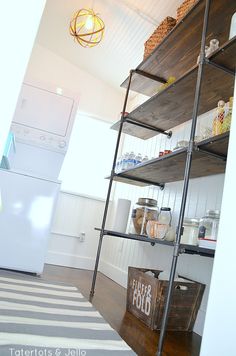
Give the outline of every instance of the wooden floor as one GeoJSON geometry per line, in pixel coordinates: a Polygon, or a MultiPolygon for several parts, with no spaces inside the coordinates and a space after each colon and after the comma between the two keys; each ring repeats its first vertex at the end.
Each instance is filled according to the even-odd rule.
{"type": "MultiPolygon", "coordinates": [[[[156,352],[159,334],[158,332],[153,332],[135,317],[126,311],[126,289],[120,286],[99,272],[98,276],[95,294],[92,302],[95,307],[102,315],[107,322],[111,325],[139,356],[154,356],[156,352]]],[[[92,277],[92,272],[90,271],[64,267],[46,265],[42,277],[47,280],[64,282],[78,287],[81,292],[88,300],[92,277]]],[[[168,332],[165,341],[163,356],[197,356],[199,353],[201,338],[196,333],[178,332],[168,332]]]]}

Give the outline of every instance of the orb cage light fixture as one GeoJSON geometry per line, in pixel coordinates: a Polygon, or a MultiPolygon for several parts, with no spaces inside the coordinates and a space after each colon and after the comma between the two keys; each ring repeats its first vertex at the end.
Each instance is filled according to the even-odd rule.
{"type": "Polygon", "coordinates": [[[102,19],[95,13],[93,9],[87,9],[83,8],[75,13],[70,23],[70,33],[78,43],[82,46],[86,48],[90,48],[95,46],[99,44],[102,40],[104,35],[105,25],[102,19]]]}

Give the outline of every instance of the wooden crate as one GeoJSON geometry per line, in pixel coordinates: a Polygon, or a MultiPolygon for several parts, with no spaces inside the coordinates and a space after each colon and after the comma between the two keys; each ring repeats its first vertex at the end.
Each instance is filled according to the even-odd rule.
{"type": "Polygon", "coordinates": [[[166,36],[173,28],[176,24],[176,19],[173,18],[168,16],[162,22],[153,33],[145,43],[144,46],[144,60],[150,53],[154,52],[153,51],[156,47],[166,36]]]}
{"type": "MultiPolygon", "coordinates": [[[[127,310],[141,320],[153,330],[160,330],[164,308],[165,298],[168,286],[168,281],[159,280],[158,277],[160,270],[153,270],[129,267],[128,272],[127,301],[127,310]],[[155,278],[146,274],[147,270],[155,273],[155,278]]],[[[186,282],[174,282],[174,290],[171,305],[167,328],[169,330],[188,331],[192,331],[199,307],[201,302],[205,287],[204,285],[197,282],[188,280],[186,278],[186,282]]]]}
{"type": "Polygon", "coordinates": [[[177,23],[182,19],[198,0],[186,0],[178,7],[177,12],[177,23]]]}

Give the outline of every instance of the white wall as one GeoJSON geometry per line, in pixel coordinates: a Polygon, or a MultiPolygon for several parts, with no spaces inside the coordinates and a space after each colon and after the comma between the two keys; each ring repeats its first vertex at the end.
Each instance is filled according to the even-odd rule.
{"type": "Polygon", "coordinates": [[[18,95],[33,44],[41,17],[45,2],[44,0],[39,0],[35,3],[30,0],[14,1],[7,1],[1,2],[0,13],[0,32],[1,54],[0,76],[1,80],[0,93],[1,100],[0,111],[0,158],[3,152],[5,143],[13,116],[18,95]]]}
{"type": "Polygon", "coordinates": [[[120,111],[122,106],[123,94],[119,89],[115,90],[106,83],[82,70],[46,48],[38,44],[36,44],[33,49],[25,77],[25,82],[33,84],[41,84],[45,87],[55,91],[58,86],[68,93],[70,93],[79,100],[79,105],[78,110],[99,118],[110,121],[116,120],[120,111]]]}
{"type": "Polygon", "coordinates": [[[72,266],[77,268],[92,269],[94,268],[94,258],[98,242],[98,235],[93,228],[100,227],[101,223],[104,206],[104,202],[86,197],[80,197],[66,193],[62,193],[60,194],[52,229],[53,233],[49,245],[47,257],[47,263],[68,266],[72,266]],[[85,242],[80,242],[79,237],[82,232],[85,233],[85,242]]]}
{"type": "Polygon", "coordinates": [[[233,115],[230,137],[226,171],[224,191],[222,203],[222,211],[218,237],[218,246],[215,258],[211,284],[207,311],[201,350],[201,356],[207,356],[212,355],[216,356],[229,355],[236,355],[235,334],[236,306],[235,308],[236,284],[235,274],[236,270],[235,255],[235,202],[236,196],[235,192],[236,172],[235,162],[236,142],[236,87],[235,85],[233,115]]]}
{"type": "MultiPolygon", "coordinates": [[[[49,50],[37,44],[33,47],[32,55],[27,70],[24,81],[31,84],[41,85],[45,88],[55,91],[58,86],[66,92],[79,100],[78,111],[87,113],[99,118],[112,121],[116,120],[121,108],[123,100],[123,93],[119,90],[115,90],[107,84],[75,66],[49,50]]],[[[93,269],[97,243],[97,235],[93,228],[100,226],[104,206],[104,202],[94,199],[79,196],[60,193],[55,215],[55,222],[52,228],[53,233],[50,240],[46,262],[52,264],[89,269],[93,269]],[[86,232],[85,242],[80,242],[78,238],[69,235],[77,236],[81,232],[86,232]]]]}

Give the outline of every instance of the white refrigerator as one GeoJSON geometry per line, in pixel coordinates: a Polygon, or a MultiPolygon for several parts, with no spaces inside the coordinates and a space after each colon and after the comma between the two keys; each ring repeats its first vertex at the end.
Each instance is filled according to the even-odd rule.
{"type": "Polygon", "coordinates": [[[41,274],[43,270],[45,256],[47,249],[47,245],[50,234],[50,228],[56,200],[60,187],[60,182],[24,173],[9,170],[0,170],[0,190],[1,194],[0,199],[0,268],[4,268],[41,274]]]}

